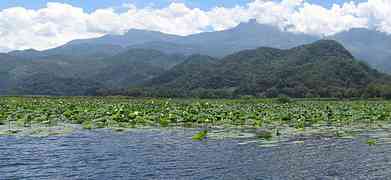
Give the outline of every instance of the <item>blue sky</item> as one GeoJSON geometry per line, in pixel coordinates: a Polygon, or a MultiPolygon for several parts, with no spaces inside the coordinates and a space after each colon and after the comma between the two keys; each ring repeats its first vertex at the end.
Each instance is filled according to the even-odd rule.
{"type": "MultiPolygon", "coordinates": [[[[19,6],[27,8],[36,9],[40,8],[45,7],[47,2],[61,2],[73,5],[74,6],[81,7],[85,10],[90,12],[95,9],[111,7],[119,7],[125,3],[132,3],[139,7],[147,6],[152,4],[157,7],[165,6],[174,0],[0,0],[0,9],[3,9],[11,7],[19,6]]],[[[193,7],[197,7],[203,9],[209,9],[216,6],[232,7],[232,6],[244,4],[251,0],[175,0],[178,2],[185,2],[188,6],[193,7]]],[[[307,2],[319,4],[323,6],[328,7],[335,3],[340,4],[351,0],[306,0],[307,2]]],[[[356,2],[361,2],[366,0],[352,0],[356,2]]]]}

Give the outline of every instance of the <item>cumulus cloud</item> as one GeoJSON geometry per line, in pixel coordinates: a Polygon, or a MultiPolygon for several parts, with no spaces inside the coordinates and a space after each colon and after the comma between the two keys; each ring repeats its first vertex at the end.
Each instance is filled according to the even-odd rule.
{"type": "Polygon", "coordinates": [[[0,47],[4,47],[1,49],[24,49],[28,48],[43,49],[57,46],[66,42],[72,39],[81,38],[86,38],[99,36],[100,34],[93,32],[87,32],[86,20],[88,19],[89,15],[83,12],[83,10],[69,5],[56,3],[48,3],[46,8],[35,10],[30,10],[20,7],[11,8],[0,11],[0,47]]]}
{"type": "Polygon", "coordinates": [[[45,8],[33,10],[20,7],[16,7],[0,10],[0,51],[32,48],[41,50],[58,46],[74,39],[98,37],[107,34],[122,34],[132,28],[159,31],[170,34],[185,35],[202,32],[209,30],[222,30],[227,29],[254,18],[260,23],[272,25],[288,31],[299,32],[321,36],[330,35],[356,27],[370,28],[391,34],[391,0],[370,0],[361,3],[349,2],[340,5],[336,4],[329,8],[309,3],[304,0],[282,0],[278,1],[262,0],[254,0],[244,5],[238,5],[232,8],[218,7],[208,10],[204,10],[189,7],[179,1],[174,1],[166,7],[162,8],[147,7],[139,8],[132,4],[124,4],[125,11],[118,11],[112,8],[98,9],[90,13],[86,12],[81,8],[61,3],[48,3],[45,8]]]}

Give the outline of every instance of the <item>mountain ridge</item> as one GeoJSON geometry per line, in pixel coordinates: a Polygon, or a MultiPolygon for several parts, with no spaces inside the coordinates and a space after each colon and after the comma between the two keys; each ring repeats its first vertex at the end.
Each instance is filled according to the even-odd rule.
{"type": "MultiPolygon", "coordinates": [[[[220,31],[206,32],[184,36],[172,35],[156,31],[138,30],[132,29],[123,35],[107,35],[97,38],[78,40],[74,40],[60,47],[75,46],[79,44],[113,45],[120,46],[118,49],[126,50],[129,48],[153,49],[161,51],[167,54],[181,54],[185,55],[200,54],[221,58],[227,55],[247,49],[252,49],[263,46],[283,49],[287,49],[301,45],[315,42],[322,39],[321,37],[299,33],[290,32],[271,25],[259,24],[254,20],[250,20],[230,29],[220,31]]],[[[329,36],[323,38],[326,39],[336,40],[349,50],[356,58],[383,72],[391,73],[391,36],[385,33],[367,29],[359,28],[358,27],[329,36]]]]}
{"type": "Polygon", "coordinates": [[[274,97],[280,94],[285,94],[294,97],[335,97],[348,92],[357,95],[365,91],[367,85],[386,76],[358,61],[340,44],[332,40],[321,40],[314,43],[285,50],[264,47],[251,50],[245,50],[225,57],[220,60],[215,60],[216,64],[207,63],[199,68],[195,74],[193,70],[184,68],[182,64],[176,66],[161,76],[151,80],[150,87],[170,89],[181,89],[184,91],[196,91],[199,89],[228,91],[233,94],[238,95],[251,95],[263,97],[274,97]],[[162,81],[162,79],[171,79],[171,81],[162,81]],[[171,78],[163,77],[171,74],[171,78]],[[173,78],[172,74],[178,77],[173,78]]]}
{"type": "MultiPolygon", "coordinates": [[[[96,38],[75,40],[54,49],[60,50],[65,47],[64,52],[68,48],[82,44],[91,45],[119,46],[114,50],[118,49],[124,51],[130,48],[155,49],[163,52],[167,54],[181,54],[185,55],[200,54],[221,58],[227,55],[247,49],[252,49],[263,46],[283,49],[287,49],[301,45],[311,43],[322,39],[322,37],[299,33],[292,32],[270,25],[264,24],[260,24],[255,20],[250,20],[247,22],[243,22],[233,28],[220,31],[198,33],[186,36],[182,36],[167,34],[157,31],[131,29],[122,35],[106,35],[96,38]]],[[[324,39],[329,39],[336,40],[349,50],[356,58],[383,72],[391,73],[391,36],[385,33],[380,32],[363,28],[354,28],[333,35],[324,37],[324,39]]],[[[47,53],[54,50],[50,49],[42,52],[34,52],[26,53],[31,56],[35,56],[47,53]]],[[[106,57],[121,52],[116,50],[114,54],[109,50],[107,53],[103,53],[106,57]]],[[[106,52],[105,48],[97,49],[96,52],[106,52]]],[[[84,48],[90,51],[95,48],[84,48]]],[[[72,53],[64,53],[70,55],[75,55],[72,53]]],[[[79,53],[83,54],[84,50],[79,53]]],[[[92,52],[91,56],[95,55],[92,52]]],[[[9,54],[16,54],[14,52],[9,54]]]]}
{"type": "MultiPolygon", "coordinates": [[[[233,92],[254,94],[251,88],[262,92],[274,87],[278,92],[282,89],[296,87],[304,92],[315,87],[298,82],[307,79],[307,84],[316,84],[316,81],[332,80],[321,66],[327,67],[331,75],[338,77],[342,74],[347,77],[354,76],[365,78],[371,76],[383,79],[384,75],[379,75],[363,63],[355,61],[357,59],[379,69],[383,72],[387,71],[387,57],[391,57],[387,49],[381,48],[391,46],[389,35],[362,29],[354,29],[323,40],[317,37],[283,31],[278,28],[250,21],[239,25],[232,29],[216,32],[210,32],[187,36],[166,35],[160,32],[137,30],[132,30],[127,33],[128,39],[124,39],[119,35],[109,35],[99,43],[94,43],[94,39],[75,41],[59,47],[43,51],[30,50],[22,51],[14,51],[0,56],[0,62],[4,62],[0,68],[0,92],[5,94],[11,85],[40,90],[39,84],[44,84],[48,80],[72,80],[81,82],[70,85],[74,86],[85,84],[89,81],[98,83],[100,89],[123,89],[146,84],[154,79],[158,85],[160,81],[171,81],[171,77],[182,76],[184,71],[189,71],[193,72],[192,76],[185,76],[164,86],[175,88],[178,81],[190,89],[199,88],[229,89],[233,92]],[[335,65],[324,62],[313,62],[315,57],[322,59],[332,59],[333,63],[347,68],[347,72],[341,71],[337,72],[332,69],[341,69],[335,65]],[[170,69],[180,67],[182,74],[171,73],[170,78],[161,78],[166,74],[170,74],[170,69]],[[107,43],[116,38],[121,41],[116,45],[107,43]],[[135,44],[125,47],[118,45],[124,42],[135,44]],[[368,38],[357,39],[361,35],[369,32],[368,38]],[[26,86],[22,86],[25,80],[34,82],[26,86]],[[215,68],[215,63],[221,64],[225,68],[215,68]],[[334,58],[353,60],[341,62],[334,58]],[[198,83],[193,83],[192,77],[199,79],[198,83]],[[203,73],[209,75],[207,80],[202,77],[203,73]],[[369,55],[373,60],[367,55],[369,51],[377,52],[369,55]],[[381,46],[370,45],[378,42],[381,46]],[[294,84],[285,83],[288,81],[296,82],[294,84]],[[260,88],[257,83],[266,86],[260,88]],[[334,38],[340,43],[334,43],[334,38]],[[288,63],[283,59],[290,59],[288,63]],[[337,40],[341,39],[342,43],[337,40]]],[[[338,87],[343,85],[343,77],[333,83],[338,87]]],[[[52,83],[53,86],[57,85],[66,88],[62,83],[52,83]]],[[[52,88],[60,94],[67,91],[52,88]]],[[[319,90],[315,90],[315,94],[319,94],[319,90]]],[[[355,86],[360,82],[354,81],[355,86]]],[[[282,92],[287,95],[291,92],[282,92]]],[[[305,96],[302,92],[299,96],[305,96]]]]}

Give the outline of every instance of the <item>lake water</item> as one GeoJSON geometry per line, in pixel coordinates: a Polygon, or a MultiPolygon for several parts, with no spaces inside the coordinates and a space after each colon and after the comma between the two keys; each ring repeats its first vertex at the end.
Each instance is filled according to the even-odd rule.
{"type": "Polygon", "coordinates": [[[209,140],[205,142],[195,142],[190,139],[196,131],[179,129],[175,130],[140,130],[121,133],[115,133],[107,130],[91,131],[80,131],[64,136],[40,138],[34,137],[16,137],[6,136],[0,137],[0,179],[103,179],[226,179],[314,179],[318,180],[337,179],[386,179],[391,177],[391,144],[386,142],[371,146],[363,142],[366,138],[360,137],[353,139],[309,138],[299,142],[291,141],[281,143],[274,147],[264,147],[255,142],[245,143],[249,140],[241,139],[235,139],[209,140]]]}

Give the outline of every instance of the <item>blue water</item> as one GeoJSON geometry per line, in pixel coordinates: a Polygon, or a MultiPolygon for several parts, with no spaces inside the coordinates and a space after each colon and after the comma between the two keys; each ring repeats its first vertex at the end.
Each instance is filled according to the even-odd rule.
{"type": "Polygon", "coordinates": [[[303,143],[283,143],[276,147],[261,147],[258,143],[241,144],[244,140],[227,139],[223,140],[209,140],[205,142],[193,142],[190,137],[195,133],[188,130],[139,130],[123,133],[115,133],[108,131],[83,131],[60,137],[35,138],[29,137],[0,137],[0,179],[103,179],[225,179],[320,179],[391,179],[391,145],[385,143],[374,146],[369,146],[360,139],[350,139],[341,140],[320,138],[314,139],[307,139],[303,143]]]}

